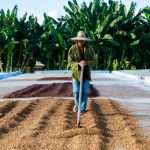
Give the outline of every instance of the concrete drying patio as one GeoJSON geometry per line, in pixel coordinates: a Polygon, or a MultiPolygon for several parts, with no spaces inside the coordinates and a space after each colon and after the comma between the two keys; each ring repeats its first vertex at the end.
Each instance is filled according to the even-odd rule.
{"type": "MultiPolygon", "coordinates": [[[[123,71],[119,71],[110,73],[106,71],[92,71],[92,79],[91,84],[93,84],[100,94],[100,97],[96,97],[99,98],[106,98],[118,101],[123,105],[133,112],[133,114],[137,117],[140,122],[141,126],[148,130],[147,132],[149,135],[150,127],[150,87],[149,80],[145,80],[145,79],[149,79],[150,75],[150,73],[148,69],[147,72],[137,71],[123,71]]],[[[10,93],[34,84],[46,84],[68,82],[72,82],[63,80],[65,81],[60,80],[50,81],[38,81],[36,80],[41,78],[48,77],[68,77],[72,74],[71,73],[70,71],[47,71],[43,72],[37,72],[34,74],[24,74],[7,78],[0,80],[0,99],[2,102],[4,96],[10,94],[10,93]]],[[[23,100],[23,98],[20,99],[23,100]]]]}

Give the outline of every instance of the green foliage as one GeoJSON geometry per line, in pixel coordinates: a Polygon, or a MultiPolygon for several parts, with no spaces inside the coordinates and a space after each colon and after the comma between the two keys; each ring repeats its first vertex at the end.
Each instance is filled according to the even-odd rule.
{"type": "Polygon", "coordinates": [[[131,70],[136,70],[136,66],[131,66],[131,70]]]}
{"type": "Polygon", "coordinates": [[[11,12],[11,9],[4,12],[3,8],[0,12],[0,60],[3,64],[3,68],[0,70],[8,71],[12,71],[15,69],[23,71],[29,66],[33,69],[36,61],[40,61],[45,65],[45,69],[67,69],[67,53],[72,43],[68,40],[75,36],[79,30],[84,30],[87,37],[91,37],[94,41],[91,43],[96,52],[97,62],[96,69],[111,69],[115,70],[120,69],[131,69],[150,68],[150,63],[149,59],[150,55],[150,8],[147,7],[135,14],[136,3],[132,2],[128,11],[126,6],[121,2],[110,0],[107,3],[101,0],[93,0],[88,7],[84,1],[80,7],[76,0],[68,0],[68,6],[64,6],[64,10],[66,11],[66,15],[56,20],[44,13],[44,20],[41,26],[38,22],[37,17],[31,16],[27,17],[27,12],[19,20],[17,16],[18,8],[16,5],[11,12]]]}
{"type": "Polygon", "coordinates": [[[117,59],[116,59],[114,60],[113,61],[113,69],[114,71],[118,70],[119,63],[117,59]]]}

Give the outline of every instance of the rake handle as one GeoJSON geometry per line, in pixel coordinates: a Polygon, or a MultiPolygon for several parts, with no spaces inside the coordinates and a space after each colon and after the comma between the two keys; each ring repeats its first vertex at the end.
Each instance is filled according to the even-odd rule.
{"type": "Polygon", "coordinates": [[[80,128],[80,120],[81,108],[81,104],[82,94],[83,80],[84,69],[85,65],[82,65],[81,70],[80,82],[80,86],[79,97],[78,107],[77,120],[77,127],[80,128]]]}

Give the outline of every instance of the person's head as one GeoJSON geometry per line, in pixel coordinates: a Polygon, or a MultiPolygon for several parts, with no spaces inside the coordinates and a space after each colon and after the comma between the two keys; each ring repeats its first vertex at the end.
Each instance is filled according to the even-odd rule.
{"type": "Polygon", "coordinates": [[[77,43],[77,44],[79,48],[83,48],[85,45],[85,41],[83,40],[79,40],[77,43]]]}

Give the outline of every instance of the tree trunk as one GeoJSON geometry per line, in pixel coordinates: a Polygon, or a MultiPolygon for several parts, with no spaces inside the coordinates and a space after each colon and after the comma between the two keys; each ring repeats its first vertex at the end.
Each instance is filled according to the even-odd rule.
{"type": "Polygon", "coordinates": [[[111,48],[110,54],[108,60],[107,67],[107,71],[109,68],[109,70],[113,69],[111,67],[113,54],[113,48],[111,48]]]}
{"type": "Polygon", "coordinates": [[[3,68],[1,58],[1,53],[0,56],[0,72],[2,73],[3,72],[3,68]]]}
{"type": "Polygon", "coordinates": [[[120,69],[125,69],[122,67],[124,63],[124,61],[126,49],[123,49],[123,51],[120,63],[120,69]]]}
{"type": "Polygon", "coordinates": [[[29,51],[25,51],[25,53],[21,66],[21,71],[22,71],[25,64],[26,58],[27,60],[27,52],[29,51]]]}
{"type": "Polygon", "coordinates": [[[19,69],[20,71],[21,65],[21,56],[22,52],[20,52],[19,55],[18,61],[16,66],[18,71],[19,69]]]}
{"type": "Polygon", "coordinates": [[[8,51],[7,58],[6,71],[6,72],[10,72],[10,53],[8,51]]]}
{"type": "Polygon", "coordinates": [[[50,58],[48,58],[47,67],[48,71],[50,69],[49,62],[50,62],[50,58]]]}
{"type": "Polygon", "coordinates": [[[23,73],[28,65],[29,67],[29,62],[32,56],[33,56],[33,51],[29,56],[25,63],[24,64],[24,65],[21,70],[23,73]]]}

